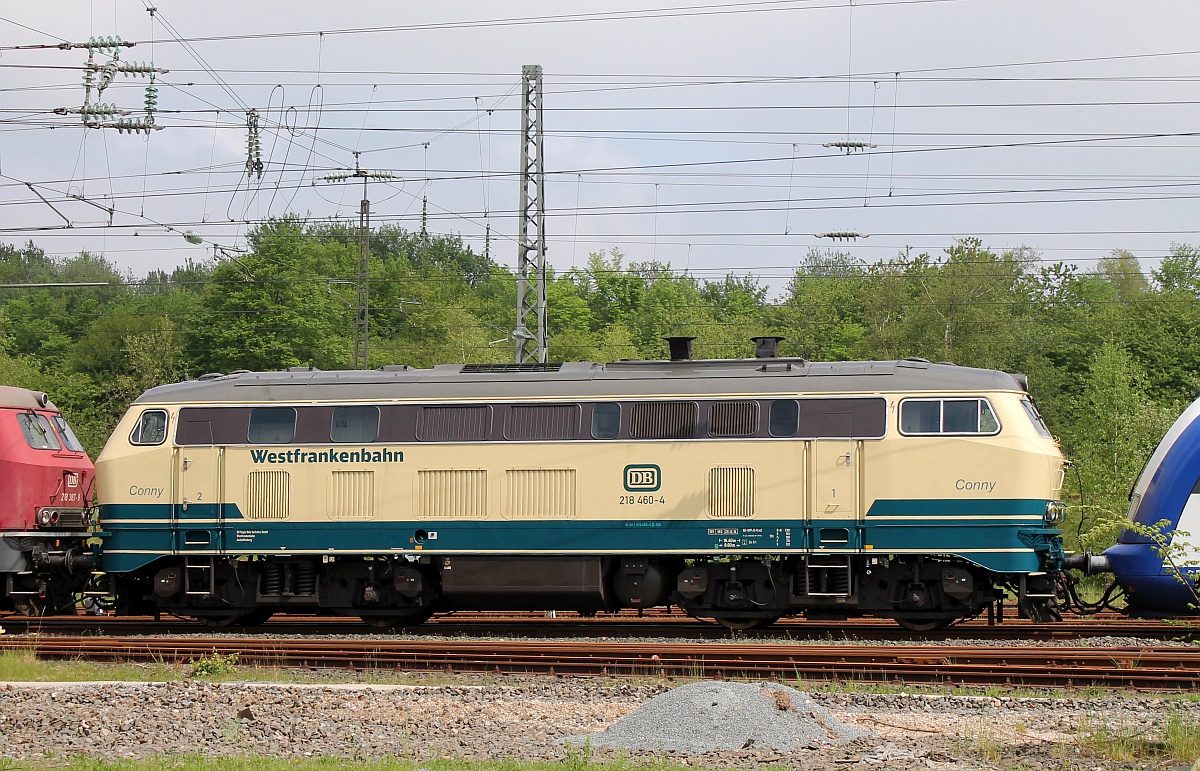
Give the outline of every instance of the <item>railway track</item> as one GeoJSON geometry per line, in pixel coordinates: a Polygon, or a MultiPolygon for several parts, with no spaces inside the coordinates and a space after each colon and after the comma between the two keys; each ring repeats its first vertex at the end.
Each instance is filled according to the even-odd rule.
{"type": "Polygon", "coordinates": [[[0,639],[0,648],[30,650],[41,658],[185,663],[213,655],[237,655],[241,664],[264,667],[509,674],[548,674],[566,676],[697,678],[756,678],[971,685],[994,685],[1051,688],[1095,686],[1163,691],[1200,691],[1200,647],[1054,647],[810,645],[767,643],[699,643],[472,640],[358,639],[205,636],[183,637],[148,637],[6,636],[0,639]]]}
{"type": "MultiPolygon", "coordinates": [[[[995,626],[979,620],[962,623],[936,632],[910,633],[890,621],[875,619],[831,621],[785,619],[768,628],[736,633],[717,625],[703,622],[679,613],[609,614],[585,619],[572,613],[550,618],[542,613],[503,613],[467,612],[437,616],[421,626],[399,630],[407,634],[445,635],[475,637],[516,636],[531,638],[643,638],[775,640],[998,640],[1067,641],[1114,636],[1157,640],[1200,641],[1200,627],[1106,614],[1085,619],[1072,616],[1060,623],[1036,624],[1021,620],[1009,620],[995,626]]],[[[79,635],[157,635],[206,633],[212,630],[193,620],[169,617],[156,621],[149,617],[58,616],[37,619],[12,614],[0,620],[7,633],[79,635]]],[[[250,629],[234,629],[230,631],[296,636],[381,634],[355,619],[335,617],[284,616],[250,629]]]]}

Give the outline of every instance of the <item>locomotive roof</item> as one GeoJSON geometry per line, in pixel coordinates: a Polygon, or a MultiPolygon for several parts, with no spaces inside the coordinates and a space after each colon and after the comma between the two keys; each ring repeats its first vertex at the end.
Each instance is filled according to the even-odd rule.
{"type": "Polygon", "coordinates": [[[916,359],[858,362],[816,362],[787,358],[706,360],[582,362],[543,364],[448,364],[420,370],[403,365],[370,370],[323,371],[310,368],[295,368],[280,372],[237,372],[157,387],[144,393],[135,403],[199,403],[349,401],[380,399],[426,399],[559,397],[564,398],[665,395],[693,397],[726,393],[834,393],[1026,391],[1023,376],[916,359]]]}
{"type": "Polygon", "coordinates": [[[55,410],[56,408],[49,400],[45,393],[17,387],[7,386],[0,386],[0,407],[37,410],[38,409],[46,409],[55,410]]]}

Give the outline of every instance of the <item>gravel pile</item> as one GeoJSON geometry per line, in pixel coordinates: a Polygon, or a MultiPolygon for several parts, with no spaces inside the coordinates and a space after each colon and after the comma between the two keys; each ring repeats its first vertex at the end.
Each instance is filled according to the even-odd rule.
{"type": "Polygon", "coordinates": [[[588,738],[593,746],[633,750],[672,751],[689,754],[758,749],[789,751],[845,742],[867,737],[867,733],[844,724],[800,691],[772,683],[746,683],[702,681],[679,687],[655,697],[610,727],[588,738]]]}

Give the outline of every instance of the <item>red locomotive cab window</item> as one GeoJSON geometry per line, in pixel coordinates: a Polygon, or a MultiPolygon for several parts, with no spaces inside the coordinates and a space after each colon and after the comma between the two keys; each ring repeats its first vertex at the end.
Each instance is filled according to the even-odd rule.
{"type": "Polygon", "coordinates": [[[59,441],[49,421],[45,416],[32,412],[16,414],[17,419],[23,434],[29,446],[34,449],[55,450],[62,449],[59,441]]]}
{"type": "Polygon", "coordinates": [[[76,435],[63,417],[59,415],[54,415],[51,419],[55,427],[56,427],[66,449],[73,452],[84,452],[84,448],[76,435]]]}

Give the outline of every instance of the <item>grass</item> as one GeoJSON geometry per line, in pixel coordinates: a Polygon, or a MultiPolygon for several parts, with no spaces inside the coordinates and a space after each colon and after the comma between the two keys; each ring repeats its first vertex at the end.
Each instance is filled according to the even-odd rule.
{"type": "Polygon", "coordinates": [[[1189,764],[1200,758],[1200,721],[1178,709],[1169,709],[1164,720],[1157,725],[1110,725],[1102,714],[1081,724],[1077,742],[1084,751],[1096,757],[1125,762],[1134,762],[1150,760],[1189,764]]]}
{"type": "Polygon", "coordinates": [[[39,659],[32,651],[16,649],[0,650],[0,682],[78,682],[104,680],[127,681],[151,681],[155,682],[176,681],[183,679],[183,670],[162,663],[140,664],[110,664],[82,661],[51,661],[39,659]]]}

